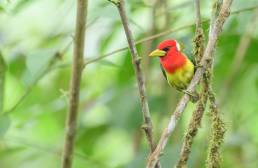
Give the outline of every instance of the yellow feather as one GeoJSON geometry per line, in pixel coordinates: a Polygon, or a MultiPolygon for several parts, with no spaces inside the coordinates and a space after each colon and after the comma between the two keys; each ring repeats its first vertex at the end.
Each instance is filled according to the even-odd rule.
{"type": "Polygon", "coordinates": [[[182,90],[186,89],[194,74],[194,66],[192,62],[188,59],[187,60],[184,66],[178,69],[172,74],[166,72],[168,83],[172,86],[180,90],[182,90]]]}

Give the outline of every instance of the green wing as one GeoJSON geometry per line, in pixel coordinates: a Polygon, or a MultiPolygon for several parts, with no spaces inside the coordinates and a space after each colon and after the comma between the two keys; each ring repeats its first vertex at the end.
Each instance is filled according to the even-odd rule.
{"type": "Polygon", "coordinates": [[[166,80],[167,80],[167,76],[165,71],[161,64],[160,63],[160,67],[162,71],[162,73],[166,80]]]}

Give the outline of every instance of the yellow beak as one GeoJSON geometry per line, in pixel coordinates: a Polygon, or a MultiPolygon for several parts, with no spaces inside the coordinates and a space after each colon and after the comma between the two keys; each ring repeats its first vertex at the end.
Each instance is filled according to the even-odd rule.
{"type": "Polygon", "coordinates": [[[157,49],[155,50],[148,55],[151,57],[159,57],[167,55],[166,54],[166,52],[162,50],[157,49]]]}

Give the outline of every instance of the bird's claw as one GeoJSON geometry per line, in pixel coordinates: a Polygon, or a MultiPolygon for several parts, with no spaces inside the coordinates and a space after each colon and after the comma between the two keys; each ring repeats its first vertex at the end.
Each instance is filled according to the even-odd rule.
{"type": "Polygon", "coordinates": [[[136,60],[136,64],[138,64],[138,66],[141,62],[142,58],[140,57],[139,56],[136,60]]]}
{"type": "Polygon", "coordinates": [[[200,68],[204,68],[204,66],[200,64],[196,64],[198,65],[195,65],[195,69],[200,68]]]}
{"type": "Polygon", "coordinates": [[[146,124],[142,124],[141,128],[144,130],[146,130],[150,127],[146,124]]]}
{"type": "Polygon", "coordinates": [[[186,90],[183,90],[183,93],[187,94],[189,97],[192,103],[193,102],[194,103],[198,101],[199,100],[199,96],[197,92],[190,92],[186,90]]]}

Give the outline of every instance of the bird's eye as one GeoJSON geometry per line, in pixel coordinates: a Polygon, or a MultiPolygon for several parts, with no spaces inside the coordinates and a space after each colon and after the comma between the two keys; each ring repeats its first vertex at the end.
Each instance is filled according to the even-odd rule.
{"type": "Polygon", "coordinates": [[[162,49],[162,50],[167,52],[169,49],[169,47],[166,47],[162,49]]]}

